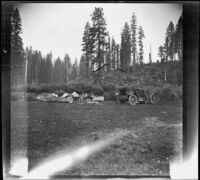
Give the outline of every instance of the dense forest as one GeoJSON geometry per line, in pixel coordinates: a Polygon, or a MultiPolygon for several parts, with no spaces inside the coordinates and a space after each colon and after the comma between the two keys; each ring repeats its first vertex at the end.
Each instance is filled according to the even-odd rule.
{"type": "Polygon", "coordinates": [[[182,38],[183,34],[183,29],[182,27],[183,19],[182,15],[175,26],[171,21],[166,29],[166,34],[162,36],[165,38],[165,43],[159,47],[158,52],[159,60],[152,60],[150,52],[148,61],[144,59],[144,47],[143,40],[145,37],[145,33],[142,27],[137,25],[137,15],[133,12],[130,22],[125,22],[121,35],[121,40],[120,44],[117,44],[114,37],[111,37],[107,29],[106,20],[104,16],[103,8],[98,8],[96,7],[91,15],[91,22],[86,22],[83,34],[82,35],[82,55],[80,60],[72,60],[67,52],[63,58],[58,57],[54,60],[51,52],[45,55],[43,55],[41,51],[32,49],[32,47],[27,47],[23,50],[23,41],[20,35],[22,32],[22,23],[19,11],[16,7],[11,16],[11,49],[12,85],[16,85],[16,82],[32,84],[66,84],[73,81],[78,81],[87,80],[97,84],[114,83],[122,82],[120,78],[125,82],[125,80],[139,83],[143,80],[148,83],[161,82],[177,85],[182,85],[182,72],[183,42],[182,38]],[[15,79],[21,74],[20,80],[15,79]]]}

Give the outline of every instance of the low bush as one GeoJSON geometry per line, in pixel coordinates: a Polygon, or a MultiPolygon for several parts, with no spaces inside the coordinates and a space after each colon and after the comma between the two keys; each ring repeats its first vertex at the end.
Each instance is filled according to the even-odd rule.
{"type": "Polygon", "coordinates": [[[53,93],[57,94],[60,98],[65,92],[65,91],[61,89],[59,90],[57,90],[53,93]]]}
{"type": "Polygon", "coordinates": [[[144,85],[138,88],[140,88],[146,90],[152,95],[156,93],[159,94],[160,98],[160,103],[181,103],[182,101],[182,86],[177,86],[169,84],[164,83],[160,83],[154,84],[151,83],[151,84],[144,85]]]}
{"type": "Polygon", "coordinates": [[[93,93],[96,95],[103,95],[104,91],[102,87],[99,85],[93,85],[92,83],[86,82],[72,82],[74,83],[64,84],[52,84],[48,85],[44,84],[38,85],[29,85],[27,89],[27,92],[30,93],[34,93],[38,94],[43,93],[55,93],[59,95],[59,96],[65,93],[65,92],[72,93],[75,91],[80,94],[85,93],[93,93]]]}
{"type": "Polygon", "coordinates": [[[83,81],[81,82],[74,82],[67,85],[67,92],[73,92],[75,91],[80,94],[85,93],[94,93],[94,95],[103,95],[104,92],[102,87],[98,85],[93,85],[91,82],[87,81],[83,81]]]}
{"type": "Polygon", "coordinates": [[[167,84],[165,85],[160,89],[161,97],[162,102],[169,102],[180,103],[182,100],[182,86],[175,86],[167,84]]]}
{"type": "Polygon", "coordinates": [[[28,92],[33,93],[41,93],[41,89],[39,89],[39,87],[29,85],[27,89],[28,92]]]}
{"type": "Polygon", "coordinates": [[[115,89],[115,85],[111,84],[103,84],[102,87],[105,92],[108,92],[116,90],[115,89]]]}
{"type": "Polygon", "coordinates": [[[93,85],[92,87],[94,95],[98,95],[101,96],[105,93],[104,92],[102,87],[97,85],[93,85]]]}
{"type": "Polygon", "coordinates": [[[115,101],[116,97],[115,96],[115,91],[108,91],[110,92],[105,92],[104,95],[104,99],[107,101],[115,101]]]}

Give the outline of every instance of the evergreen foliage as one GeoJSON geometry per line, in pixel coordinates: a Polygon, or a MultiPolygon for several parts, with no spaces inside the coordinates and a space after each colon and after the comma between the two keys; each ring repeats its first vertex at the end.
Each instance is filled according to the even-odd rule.
{"type": "Polygon", "coordinates": [[[132,82],[136,84],[144,81],[151,84],[160,82],[169,83],[175,85],[182,85],[182,72],[183,30],[183,17],[181,16],[175,26],[171,21],[166,29],[165,39],[165,43],[159,47],[158,52],[160,59],[157,63],[145,64],[143,39],[145,38],[144,32],[141,25],[137,30],[137,18],[134,12],[132,16],[130,25],[126,22],[121,33],[121,41],[119,45],[112,36],[112,40],[106,29],[106,22],[102,8],[95,8],[93,13],[91,16],[91,24],[87,22],[84,29],[82,41],[82,49],[83,53],[79,61],[76,58],[73,63],[68,53],[65,54],[64,58],[59,58],[53,59],[53,55],[51,52],[43,56],[41,52],[37,50],[33,50],[32,47],[27,47],[24,55],[23,44],[20,35],[22,31],[21,26],[21,21],[18,9],[14,9],[11,20],[12,24],[11,46],[12,52],[11,57],[13,85],[16,80],[16,74],[20,72],[25,72],[24,56],[27,60],[27,83],[32,86],[45,84],[49,88],[53,84],[72,84],[75,82],[84,82],[86,81],[94,83],[100,84],[103,88],[105,84],[112,84],[114,85],[127,82],[132,82]],[[107,64],[106,68],[102,68],[96,72],[92,71],[96,69],[106,64],[107,64]],[[117,69],[121,69],[128,73],[123,73],[117,69]],[[137,62],[137,53],[139,54],[137,62]],[[131,62],[133,62],[133,66],[131,66],[131,62]],[[139,47],[137,52],[137,46],[139,47]]]}
{"type": "Polygon", "coordinates": [[[131,20],[131,48],[133,59],[133,72],[135,69],[136,59],[137,43],[137,39],[136,34],[137,36],[137,30],[136,32],[137,28],[137,18],[134,12],[133,13],[131,20]]]}
{"type": "Polygon", "coordinates": [[[144,48],[143,50],[144,47],[143,42],[143,38],[145,38],[144,32],[142,26],[139,26],[138,38],[139,52],[139,63],[142,64],[143,64],[144,56],[144,48]]]}
{"type": "Polygon", "coordinates": [[[11,25],[11,84],[13,85],[22,84],[26,81],[24,79],[25,71],[25,62],[23,44],[22,39],[20,36],[20,35],[22,32],[22,23],[18,8],[14,8],[11,14],[11,21],[10,19],[11,25]]]}
{"type": "Polygon", "coordinates": [[[120,57],[120,61],[121,67],[123,70],[128,71],[129,69],[130,64],[131,60],[131,38],[130,29],[128,23],[126,22],[123,29],[121,36],[121,44],[120,57]]]}

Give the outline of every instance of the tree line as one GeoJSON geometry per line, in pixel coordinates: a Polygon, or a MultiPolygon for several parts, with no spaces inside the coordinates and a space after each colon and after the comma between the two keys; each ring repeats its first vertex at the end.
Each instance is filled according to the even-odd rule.
{"type": "MultiPolygon", "coordinates": [[[[137,18],[134,12],[131,18],[130,25],[126,21],[123,28],[121,35],[121,43],[117,44],[114,37],[111,38],[106,28],[107,25],[104,17],[103,8],[99,8],[95,7],[93,14],[91,14],[91,24],[88,22],[86,23],[83,35],[82,51],[83,51],[82,59],[81,59],[84,63],[86,67],[86,78],[88,79],[90,74],[90,70],[94,70],[96,68],[100,68],[104,64],[108,65],[104,72],[119,68],[123,69],[125,71],[130,72],[130,67],[132,64],[132,68],[135,69],[135,64],[142,64],[144,61],[143,39],[145,38],[144,32],[142,26],[137,27],[137,18]],[[137,46],[140,48],[137,50],[137,46]]],[[[102,73],[98,72],[98,76],[101,77],[102,73]]]]}
{"type": "Polygon", "coordinates": [[[57,59],[53,60],[53,56],[51,52],[49,53],[44,57],[43,57],[41,52],[36,50],[34,51],[33,52],[32,47],[28,48],[27,46],[25,53],[26,51],[27,60],[28,64],[27,65],[27,83],[38,84],[43,84],[41,83],[49,84],[53,83],[58,84],[63,83],[67,83],[71,81],[76,79],[78,76],[78,70],[79,66],[76,58],[73,64],[70,57],[66,52],[66,54],[63,60],[59,57],[57,59]]]}
{"type": "Polygon", "coordinates": [[[24,76],[25,70],[24,72],[25,66],[25,59],[24,57],[25,53],[23,47],[23,42],[21,37],[20,36],[21,32],[22,34],[22,24],[21,18],[19,12],[19,11],[16,7],[15,9],[11,7],[10,16],[10,34],[11,32],[10,41],[10,46],[11,48],[10,53],[11,51],[10,55],[11,63],[10,61],[11,69],[11,85],[23,84],[24,82],[24,76]]]}
{"type": "MultiPolygon", "coordinates": [[[[145,69],[144,56],[144,47],[143,40],[145,37],[144,31],[142,27],[137,25],[137,16],[133,11],[130,23],[125,22],[123,29],[121,33],[121,43],[119,44],[116,43],[114,37],[111,38],[108,31],[106,29],[106,22],[102,8],[95,8],[93,13],[91,16],[91,26],[89,22],[86,23],[85,28],[83,35],[83,42],[82,47],[83,55],[81,59],[83,65],[85,65],[85,78],[90,78],[91,70],[98,69],[105,63],[109,65],[102,71],[97,73],[97,78],[101,78],[107,72],[120,68],[134,76],[142,76],[145,74],[149,74],[148,70],[150,68],[153,74],[158,75],[157,79],[162,79],[166,82],[171,82],[179,80],[180,81],[182,70],[183,46],[183,17],[181,16],[177,22],[176,27],[171,21],[169,24],[167,28],[166,27],[165,41],[164,45],[159,47],[158,56],[159,54],[161,65],[158,60],[156,64],[152,62],[151,58],[151,54],[149,54],[149,64],[145,69]],[[178,60],[180,63],[173,63],[174,60],[178,60]],[[170,61],[169,65],[165,64],[170,61]],[[160,77],[161,74],[163,78],[160,77]]],[[[149,78],[155,78],[154,76],[149,78]]]]}
{"type": "MultiPolygon", "coordinates": [[[[106,19],[104,17],[103,8],[97,8],[96,6],[91,16],[91,23],[87,22],[84,29],[82,40],[82,55],[78,63],[77,59],[72,63],[71,57],[67,53],[63,59],[59,57],[53,61],[53,56],[51,52],[44,57],[40,51],[34,50],[30,47],[23,50],[23,42],[20,36],[22,32],[20,13],[16,7],[11,14],[11,68],[12,86],[17,81],[16,78],[21,73],[23,77],[27,74],[26,79],[27,83],[34,83],[38,84],[43,83],[66,83],[78,79],[95,79],[100,82],[102,77],[107,73],[119,68],[126,72],[135,76],[141,71],[144,66],[144,47],[143,40],[145,37],[144,31],[142,27],[137,25],[137,18],[135,13],[133,12],[130,22],[131,23],[125,22],[121,35],[121,42],[118,44],[113,36],[111,37],[107,29],[106,19]],[[102,69],[104,70],[93,72],[97,69],[100,68],[105,64],[109,65],[102,69]]],[[[182,49],[183,45],[182,34],[182,17],[181,15],[176,26],[171,22],[167,28],[166,32],[164,45],[159,47],[159,51],[158,54],[161,59],[161,62],[167,62],[175,59],[182,60],[182,49]]],[[[159,69],[166,74],[166,70],[165,65],[159,69]]],[[[21,82],[23,82],[25,78],[21,78],[21,82]]]]}
{"type": "Polygon", "coordinates": [[[176,59],[180,61],[182,60],[183,56],[183,17],[182,15],[179,19],[177,25],[176,23],[176,27],[171,20],[167,28],[165,38],[165,44],[160,46],[158,51],[158,55],[163,62],[167,62],[170,60],[174,61],[172,60],[176,59]]]}

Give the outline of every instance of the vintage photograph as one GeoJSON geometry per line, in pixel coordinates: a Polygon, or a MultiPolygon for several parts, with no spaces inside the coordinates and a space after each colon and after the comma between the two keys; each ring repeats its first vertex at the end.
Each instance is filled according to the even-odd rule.
{"type": "Polygon", "coordinates": [[[168,177],[170,173],[170,163],[182,161],[183,129],[183,11],[182,4],[169,3],[54,3],[18,3],[13,6],[11,13],[11,162],[10,174],[34,179],[49,178],[56,175],[77,176],[152,176],[168,177]]]}

